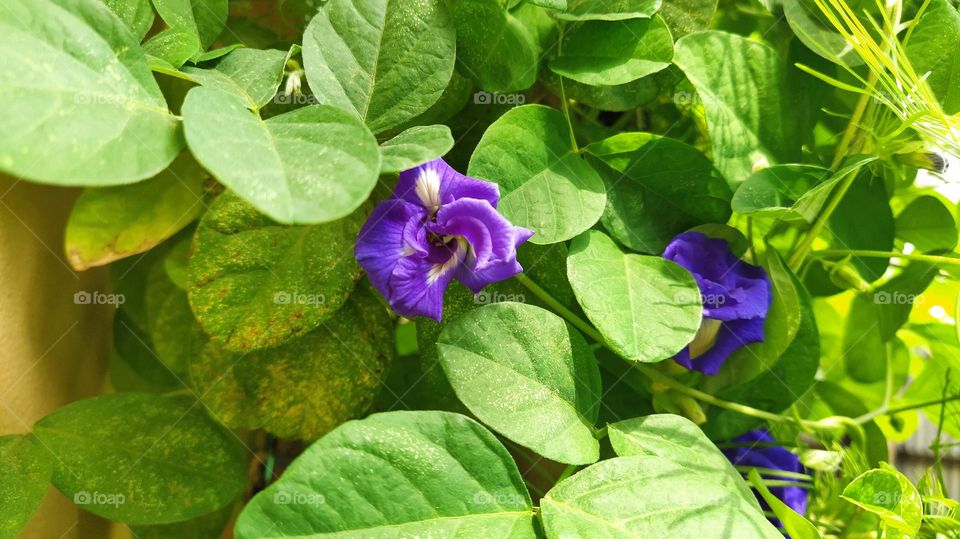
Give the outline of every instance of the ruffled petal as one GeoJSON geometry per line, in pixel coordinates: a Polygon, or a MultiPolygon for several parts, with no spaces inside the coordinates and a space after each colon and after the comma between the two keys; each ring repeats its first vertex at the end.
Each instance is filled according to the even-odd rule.
{"type": "Polygon", "coordinates": [[[704,316],[725,321],[766,316],[772,297],[770,280],[763,268],[749,264],[735,257],[730,251],[726,240],[710,238],[700,232],[687,232],[677,236],[665,249],[663,256],[677,263],[692,273],[701,291],[704,307],[704,316]]]}
{"type": "Polygon", "coordinates": [[[689,352],[689,346],[675,356],[675,360],[680,364],[689,369],[696,370],[708,375],[715,375],[731,354],[750,343],[764,341],[764,318],[752,318],[754,319],[724,321],[718,332],[712,347],[696,358],[691,358],[689,352]]]}
{"type": "Polygon", "coordinates": [[[394,194],[398,198],[434,211],[443,205],[449,204],[461,198],[470,198],[487,201],[492,207],[496,207],[500,198],[498,184],[468,177],[451,168],[443,159],[439,158],[401,173],[394,194]]]}
{"type": "Polygon", "coordinates": [[[425,236],[419,233],[422,228],[421,224],[426,217],[426,211],[421,207],[395,198],[381,202],[376,206],[359,233],[355,246],[355,257],[366,272],[375,288],[386,298],[391,298],[389,280],[403,255],[416,252],[424,255],[428,247],[424,242],[425,236]]]}
{"type": "Polygon", "coordinates": [[[430,223],[427,228],[436,235],[464,237],[470,247],[464,262],[458,269],[456,278],[476,294],[489,283],[505,280],[523,271],[516,259],[516,248],[530,237],[534,232],[521,227],[515,227],[492,207],[488,201],[468,198],[462,198],[442,207],[437,214],[435,223],[430,223]]]}
{"type": "Polygon", "coordinates": [[[396,267],[389,281],[390,294],[386,296],[392,309],[400,315],[409,317],[416,316],[430,317],[440,323],[442,316],[444,293],[466,255],[467,249],[466,242],[458,240],[457,246],[448,251],[449,255],[441,261],[441,251],[432,248],[427,256],[410,255],[400,258],[396,267]]]}

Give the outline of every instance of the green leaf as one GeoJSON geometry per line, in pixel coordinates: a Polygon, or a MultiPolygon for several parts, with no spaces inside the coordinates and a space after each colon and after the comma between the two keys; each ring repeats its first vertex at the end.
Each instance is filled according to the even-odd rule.
{"type": "Polygon", "coordinates": [[[755,504],[755,498],[738,471],[733,466],[727,458],[706,436],[694,423],[683,417],[672,414],[653,414],[645,417],[630,419],[608,425],[608,435],[613,448],[617,455],[622,457],[644,455],[656,456],[682,466],[699,472],[714,482],[739,492],[743,500],[755,504]]]}
{"type": "Polygon", "coordinates": [[[911,536],[915,535],[919,529],[923,513],[921,497],[915,486],[906,477],[891,466],[881,463],[881,468],[867,471],[849,483],[844,489],[841,497],[863,509],[878,516],[885,525],[911,536]]]}
{"type": "Polygon", "coordinates": [[[665,21],[670,29],[674,39],[678,39],[684,35],[694,32],[708,29],[717,9],[718,0],[671,0],[664,3],[658,13],[665,21]]]}
{"type": "Polygon", "coordinates": [[[322,223],[344,217],[358,208],[374,189],[380,169],[380,153],[373,135],[352,114],[328,105],[307,106],[263,121],[246,108],[246,103],[238,96],[208,87],[197,87],[188,92],[183,108],[185,132],[190,148],[197,160],[221,182],[244,198],[260,211],[280,222],[304,224],[322,223]]]}
{"type": "Polygon", "coordinates": [[[813,524],[770,492],[756,468],[750,470],[749,477],[751,483],[783,525],[784,531],[793,539],[820,539],[821,535],[813,524]]]}
{"type": "Polygon", "coordinates": [[[193,316],[186,291],[178,287],[169,277],[164,262],[160,261],[151,267],[148,277],[146,289],[147,317],[147,328],[154,351],[165,366],[173,372],[182,386],[187,384],[190,360],[200,355],[208,339],[193,316]]]}
{"type": "Polygon", "coordinates": [[[928,195],[924,195],[915,199],[896,217],[895,226],[896,236],[903,241],[912,243],[918,251],[924,252],[953,250],[957,243],[957,223],[951,211],[938,198],[928,195]]]}
{"type": "MultiPolygon", "coordinates": [[[[863,173],[851,185],[830,217],[828,228],[833,237],[832,247],[836,249],[858,249],[884,251],[892,251],[894,244],[894,220],[882,178],[863,173]],[[863,225],[870,222],[870,226],[863,225]]],[[[853,256],[852,263],[867,282],[875,281],[881,278],[889,265],[889,259],[885,258],[853,256]]]]}
{"type": "Polygon", "coordinates": [[[376,133],[398,126],[424,112],[438,100],[451,78],[455,62],[456,34],[446,6],[441,0],[406,1],[398,0],[330,0],[311,21],[304,34],[303,54],[307,78],[314,93],[323,102],[353,112],[376,133]]]}
{"type": "Polygon", "coordinates": [[[602,218],[603,227],[618,241],[632,250],[659,255],[669,242],[678,234],[701,224],[726,222],[730,216],[730,189],[708,158],[694,148],[677,140],[646,133],[621,133],[585,147],[585,151],[597,157],[610,167],[603,176],[607,184],[607,206],[602,218]]]}
{"type": "Polygon", "coordinates": [[[946,114],[951,115],[960,111],[960,65],[954,60],[954,55],[944,53],[953,49],[960,40],[960,11],[946,0],[931,0],[919,20],[914,22],[906,48],[907,57],[918,75],[922,75],[939,100],[946,114]]]}
{"type": "Polygon", "coordinates": [[[594,20],[617,21],[638,18],[650,18],[661,8],[661,0],[569,0],[567,12],[557,13],[556,17],[563,20],[582,21],[594,20]]]}
{"type": "Polygon", "coordinates": [[[659,257],[623,253],[611,239],[599,231],[590,231],[574,239],[571,245],[567,271],[571,286],[586,315],[616,352],[629,359],[644,362],[659,362],[673,356],[692,341],[700,325],[702,312],[699,289],[692,275],[676,263],[659,257]]]}
{"type": "Polygon", "coordinates": [[[138,41],[142,39],[152,27],[155,16],[150,0],[102,0],[127,26],[138,41]]]}
{"type": "Polygon", "coordinates": [[[398,173],[410,169],[444,155],[453,147],[454,143],[449,127],[442,125],[431,125],[429,126],[417,126],[409,128],[381,145],[382,160],[381,173],[398,173]]]}
{"type": "Polygon", "coordinates": [[[557,316],[544,309],[520,303],[505,302],[492,304],[473,310],[454,319],[444,328],[437,343],[441,365],[459,398],[479,420],[511,440],[555,461],[573,464],[589,464],[599,459],[599,444],[594,435],[594,424],[597,419],[601,393],[599,368],[583,336],[557,316]]]}
{"type": "Polygon", "coordinates": [[[313,440],[348,420],[366,414],[386,375],[386,369],[394,358],[393,329],[389,315],[377,300],[363,288],[358,288],[346,303],[316,329],[279,347],[244,353],[231,353],[214,344],[208,345],[201,356],[196,354],[190,367],[191,377],[205,401],[220,419],[233,428],[264,429],[280,438],[313,440]]]}
{"type": "Polygon", "coordinates": [[[197,52],[208,49],[225,27],[229,9],[228,0],[152,0],[158,14],[169,27],[187,30],[197,37],[200,47],[197,52]]]}
{"type": "Polygon", "coordinates": [[[29,521],[41,503],[48,489],[53,470],[51,458],[46,449],[29,437],[20,435],[8,435],[0,437],[0,466],[3,470],[4,479],[0,484],[0,539],[14,539],[29,521]]]}
{"type": "Polygon", "coordinates": [[[201,67],[185,66],[182,70],[202,85],[237,95],[245,100],[247,108],[257,110],[269,102],[275,95],[282,78],[288,53],[275,49],[260,50],[240,47],[217,59],[215,63],[201,67]]]}
{"type": "Polygon", "coordinates": [[[650,19],[635,19],[623,21],[587,21],[565,34],[561,54],[549,63],[550,69],[560,75],[585,84],[610,86],[624,84],[662,70],[669,66],[673,56],[673,41],[670,32],[662,18],[656,17],[650,19]]]}
{"type": "Polygon", "coordinates": [[[242,493],[246,482],[246,455],[235,439],[207,417],[203,408],[188,400],[135,393],[118,393],[81,400],[59,409],[36,423],[33,434],[58,457],[54,468],[53,484],[84,509],[102,517],[131,524],[158,524],[193,518],[223,507],[242,493]]]}
{"type": "Polygon", "coordinates": [[[676,42],[674,63],[684,71],[703,101],[710,141],[716,165],[731,184],[736,185],[746,180],[754,168],[761,165],[794,162],[800,159],[800,138],[795,121],[797,117],[786,97],[786,67],[775,50],[757,41],[719,31],[705,31],[687,35],[676,42]]]}
{"type": "Polygon", "coordinates": [[[315,328],[343,304],[360,275],[360,269],[353,256],[353,243],[365,216],[363,212],[358,212],[344,219],[322,225],[289,227],[272,222],[229,191],[219,197],[204,216],[198,228],[188,272],[189,299],[194,312],[207,334],[229,350],[244,351],[275,346],[315,328]]]}
{"type": "Polygon", "coordinates": [[[234,510],[233,505],[228,505],[219,510],[190,520],[166,524],[146,526],[130,526],[131,534],[137,539],[216,539],[222,537],[225,528],[232,518],[234,510]]]}
{"type": "Polygon", "coordinates": [[[157,58],[175,68],[179,68],[199,50],[199,38],[189,29],[175,27],[166,29],[154,35],[142,45],[144,53],[151,57],[157,58]]]}
{"type": "MultiPolygon", "coordinates": [[[[797,0],[781,2],[784,16],[790,28],[801,43],[817,54],[833,62],[848,66],[857,66],[864,63],[856,49],[837,31],[817,5],[816,0],[797,0]]],[[[872,0],[846,0],[851,12],[860,15],[868,11],[878,21],[880,14],[872,0]]],[[[861,17],[860,23],[870,29],[870,24],[865,17],[861,17]]]]}
{"type": "Polygon", "coordinates": [[[567,0],[526,0],[525,4],[526,3],[541,7],[550,9],[563,10],[567,10],[567,0]]]}
{"type": "Polygon", "coordinates": [[[196,218],[204,208],[204,182],[207,175],[188,154],[184,153],[160,174],[146,181],[131,185],[86,189],[76,201],[66,225],[65,246],[67,260],[74,269],[81,270],[104,265],[119,259],[146,251],[172,236],[196,218]]]}
{"type": "Polygon", "coordinates": [[[130,183],[153,176],[161,171],[179,154],[183,144],[176,117],[170,113],[137,42],[126,26],[100,0],[9,0],[0,12],[0,48],[4,57],[4,68],[0,73],[0,92],[5,97],[0,104],[0,171],[42,183],[97,186],[130,183]]]}
{"type": "Polygon", "coordinates": [[[534,230],[535,234],[529,241],[538,244],[549,244],[568,240],[593,226],[602,214],[606,198],[602,179],[572,148],[567,124],[562,114],[554,109],[538,105],[529,105],[511,109],[489,127],[478,144],[470,160],[469,175],[497,182],[502,190],[498,210],[514,224],[534,230]]]}
{"type": "Polygon", "coordinates": [[[501,0],[458,0],[452,7],[453,20],[456,27],[456,59],[464,74],[472,79],[484,90],[491,92],[513,92],[527,89],[536,81],[538,60],[538,48],[533,36],[521,22],[505,9],[501,0]]]}
{"type": "Polygon", "coordinates": [[[345,538],[393,537],[475,537],[534,538],[532,503],[513,458],[492,434],[476,422],[458,414],[435,412],[390,412],[347,423],[312,445],[287,468],[282,477],[251,501],[237,520],[236,538],[248,539],[330,535],[345,538]]]}
{"type": "MultiPolygon", "coordinates": [[[[591,86],[568,79],[564,79],[564,90],[568,98],[594,108],[606,111],[630,111],[650,102],[658,97],[660,90],[654,77],[645,77],[626,84],[611,86],[591,86]]],[[[543,72],[541,81],[558,95],[561,77],[552,72],[543,72]]]]}
{"type": "Polygon", "coordinates": [[[818,166],[794,164],[775,165],[758,170],[749,176],[733,195],[731,206],[734,212],[744,215],[771,217],[794,216],[791,210],[804,193],[826,179],[830,171],[818,166]]]}
{"type": "Polygon", "coordinates": [[[612,458],[591,466],[556,485],[541,501],[541,512],[547,538],[578,537],[699,537],[708,532],[714,536],[782,539],[782,535],[768,522],[754,502],[749,502],[743,498],[741,490],[715,481],[714,477],[677,463],[674,459],[650,455],[612,458]]]}

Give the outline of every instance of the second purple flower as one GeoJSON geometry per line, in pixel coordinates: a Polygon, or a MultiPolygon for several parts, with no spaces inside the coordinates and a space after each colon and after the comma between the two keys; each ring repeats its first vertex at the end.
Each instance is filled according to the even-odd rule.
{"type": "Polygon", "coordinates": [[[441,159],[437,159],[401,173],[393,197],[378,204],[361,230],[355,248],[356,258],[370,278],[373,285],[388,301],[393,310],[404,316],[425,316],[441,321],[444,292],[454,277],[475,293],[491,283],[507,279],[523,271],[516,258],[516,248],[534,234],[531,230],[514,226],[495,210],[500,197],[497,184],[468,177],[457,172],[441,159]]]}

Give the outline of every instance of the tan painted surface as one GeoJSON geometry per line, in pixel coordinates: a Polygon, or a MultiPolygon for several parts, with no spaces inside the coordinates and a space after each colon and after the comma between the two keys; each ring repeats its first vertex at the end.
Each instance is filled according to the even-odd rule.
{"type": "MultiPolygon", "coordinates": [[[[109,272],[101,269],[75,274],[65,265],[63,254],[63,230],[69,210],[78,191],[36,185],[0,176],[0,434],[29,432],[34,422],[65,404],[99,393],[104,385],[105,366],[110,344],[111,307],[76,304],[73,295],[79,291],[109,291],[109,272]]],[[[109,535],[108,523],[80,510],[51,486],[40,509],[20,536],[28,539],[71,538],[103,538],[109,535]]]]}

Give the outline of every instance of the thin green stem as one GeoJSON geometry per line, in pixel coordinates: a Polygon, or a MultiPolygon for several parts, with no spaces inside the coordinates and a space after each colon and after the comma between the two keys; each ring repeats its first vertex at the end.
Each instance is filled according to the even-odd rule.
{"type": "Polygon", "coordinates": [[[909,260],[948,265],[960,265],[960,258],[955,258],[946,256],[917,254],[911,253],[909,254],[894,252],[871,250],[867,250],[827,249],[812,252],[809,256],[817,258],[827,258],[851,256],[866,258],[890,258],[894,257],[909,260]]]}
{"type": "Polygon", "coordinates": [[[601,345],[606,346],[605,341],[600,333],[591,325],[582,319],[557,300],[548,292],[541,287],[524,274],[522,273],[515,276],[515,279],[550,307],[558,314],[573,325],[578,329],[601,345]]]}
{"type": "Polygon", "coordinates": [[[894,415],[903,412],[951,402],[960,400],[960,394],[949,397],[936,399],[894,407],[883,407],[855,418],[854,421],[859,424],[863,424],[868,422],[879,416],[888,415],[894,415]]]}
{"type": "MultiPolygon", "coordinates": [[[[782,477],[806,481],[810,481],[813,479],[811,475],[783,470],[760,467],[746,466],[739,465],[735,466],[738,471],[748,473],[752,470],[755,470],[762,475],[782,477]]],[[[781,447],[778,443],[772,446],[781,447]]]]}
{"type": "MultiPolygon", "coordinates": [[[[580,151],[577,143],[569,109],[569,104],[565,93],[564,76],[559,76],[559,83],[562,112],[566,120],[568,127],[571,146],[574,153],[579,153],[580,151]]],[[[562,44],[564,37],[564,27],[562,23],[557,26],[559,26],[557,49],[557,55],[560,56],[562,51],[562,44]]]]}
{"type": "Polygon", "coordinates": [[[822,231],[833,212],[838,206],[858,175],[860,169],[858,167],[848,173],[846,177],[842,179],[840,185],[835,188],[827,205],[821,212],[795,251],[793,252],[788,261],[789,266],[795,273],[799,270],[809,252],[811,251],[813,244],[822,231]]]}

